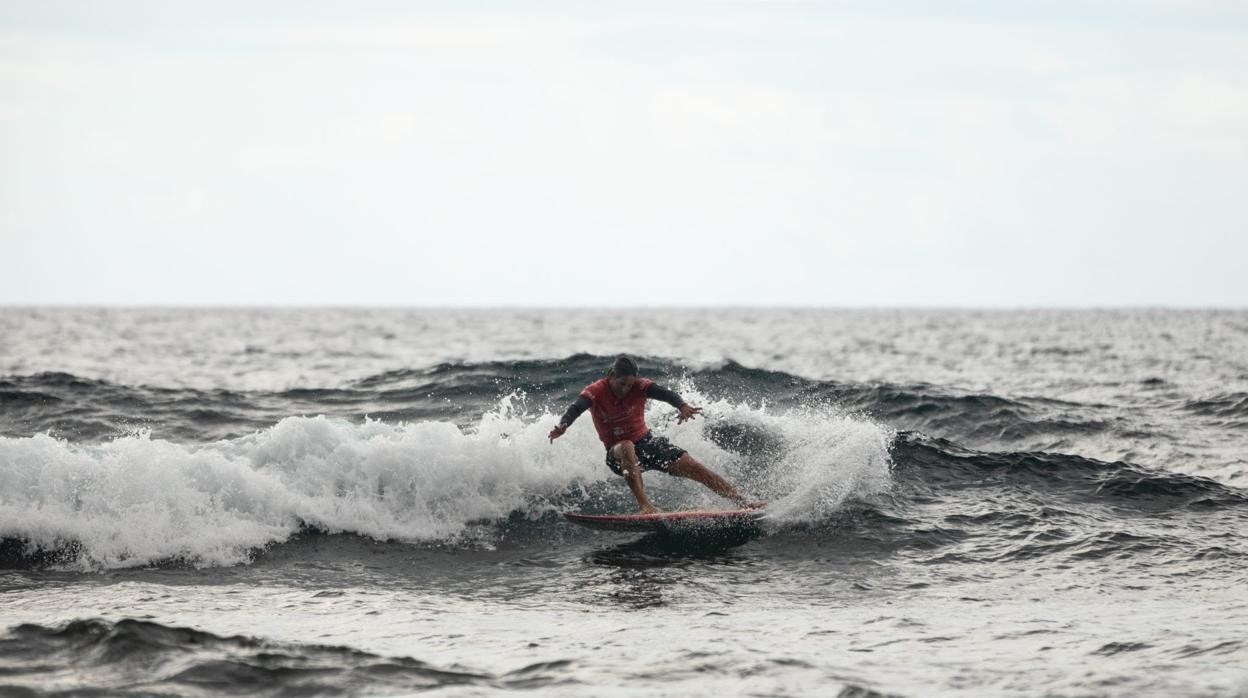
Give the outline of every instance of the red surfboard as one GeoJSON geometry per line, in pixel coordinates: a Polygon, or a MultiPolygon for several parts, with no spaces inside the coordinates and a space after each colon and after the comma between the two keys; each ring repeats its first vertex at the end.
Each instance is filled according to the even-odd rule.
{"type": "Polygon", "coordinates": [[[743,509],[739,510],[709,510],[666,512],[651,514],[609,515],[595,515],[565,512],[564,516],[570,521],[593,529],[621,532],[699,532],[746,526],[757,523],[765,514],[761,509],[743,509]]]}

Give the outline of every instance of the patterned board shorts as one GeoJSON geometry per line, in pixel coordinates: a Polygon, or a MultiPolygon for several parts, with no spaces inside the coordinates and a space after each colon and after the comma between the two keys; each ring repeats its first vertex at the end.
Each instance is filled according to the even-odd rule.
{"type": "MultiPolygon", "coordinates": [[[[686,454],[686,450],[677,447],[664,437],[647,432],[644,436],[633,443],[643,471],[652,470],[658,470],[666,473],[671,465],[682,456],[686,454]]],[[[606,464],[616,475],[622,475],[621,464],[615,457],[611,449],[607,449],[606,464]]]]}

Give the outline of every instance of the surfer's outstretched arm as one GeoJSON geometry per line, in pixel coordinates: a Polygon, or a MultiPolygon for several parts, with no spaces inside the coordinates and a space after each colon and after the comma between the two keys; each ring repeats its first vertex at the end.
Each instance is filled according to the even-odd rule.
{"type": "Polygon", "coordinates": [[[695,418],[694,416],[701,413],[701,408],[690,406],[675,392],[657,385],[652,382],[647,389],[647,397],[665,402],[671,405],[681,412],[677,423],[682,423],[687,420],[695,418]]]}
{"type": "Polygon", "coordinates": [[[560,419],[560,422],[551,431],[548,435],[551,442],[565,433],[568,428],[584,411],[590,407],[592,403],[589,398],[582,395],[577,398],[560,419]]]}

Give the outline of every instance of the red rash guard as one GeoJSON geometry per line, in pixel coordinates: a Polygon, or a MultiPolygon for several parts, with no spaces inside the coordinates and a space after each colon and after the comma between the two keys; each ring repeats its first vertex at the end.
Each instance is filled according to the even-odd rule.
{"type": "Polygon", "coordinates": [[[590,409],[593,422],[600,439],[608,448],[624,440],[637,441],[647,433],[648,428],[644,420],[645,403],[648,398],[647,391],[654,382],[644,378],[637,380],[628,393],[622,398],[617,398],[611,389],[607,379],[603,378],[589,385],[580,393],[580,397],[587,398],[591,403],[590,409]]]}

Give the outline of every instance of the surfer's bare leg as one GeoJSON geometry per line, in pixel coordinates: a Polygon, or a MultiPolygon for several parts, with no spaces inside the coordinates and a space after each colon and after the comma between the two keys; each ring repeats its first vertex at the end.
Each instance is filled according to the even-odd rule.
{"type": "Polygon", "coordinates": [[[686,452],[680,458],[670,465],[667,471],[671,475],[691,479],[704,485],[720,496],[733,502],[742,507],[752,506],[732,484],[694,459],[686,452]]]}
{"type": "Polygon", "coordinates": [[[657,513],[658,509],[651,503],[646,494],[642,477],[642,469],[633,442],[625,440],[618,443],[612,447],[613,454],[620,463],[622,472],[628,485],[638,502],[641,514],[657,513]]]}

